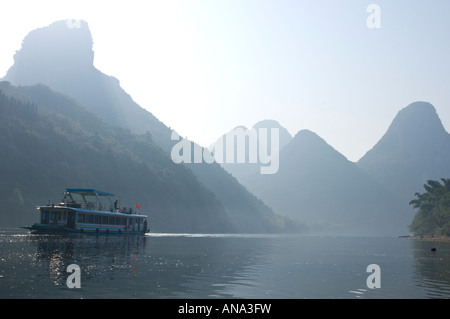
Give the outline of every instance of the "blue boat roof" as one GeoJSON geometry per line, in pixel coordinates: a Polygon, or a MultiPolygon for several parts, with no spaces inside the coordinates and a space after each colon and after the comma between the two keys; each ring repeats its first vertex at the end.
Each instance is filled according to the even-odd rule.
{"type": "Polygon", "coordinates": [[[66,191],[71,193],[75,193],[83,195],[87,195],[96,196],[94,195],[103,196],[114,196],[114,194],[109,193],[94,189],[79,189],[67,188],[66,191]]]}

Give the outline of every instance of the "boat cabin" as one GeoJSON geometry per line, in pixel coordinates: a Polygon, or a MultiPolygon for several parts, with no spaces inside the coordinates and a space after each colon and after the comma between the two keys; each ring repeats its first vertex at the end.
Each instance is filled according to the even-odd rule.
{"type": "Polygon", "coordinates": [[[84,232],[107,233],[144,233],[148,231],[147,220],[147,216],[139,214],[130,207],[121,207],[118,200],[114,200],[113,194],[93,189],[66,189],[63,195],[61,202],[57,205],[49,205],[36,207],[40,212],[40,221],[32,226],[31,230],[37,232],[59,231],[66,232],[84,232]]]}

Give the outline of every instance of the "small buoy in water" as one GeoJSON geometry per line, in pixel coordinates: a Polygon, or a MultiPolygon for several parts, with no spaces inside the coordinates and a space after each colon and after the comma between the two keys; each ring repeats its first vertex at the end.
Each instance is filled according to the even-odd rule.
{"type": "Polygon", "coordinates": [[[436,248],[432,247],[434,248],[431,248],[432,253],[433,252],[436,252],[436,248]]]}

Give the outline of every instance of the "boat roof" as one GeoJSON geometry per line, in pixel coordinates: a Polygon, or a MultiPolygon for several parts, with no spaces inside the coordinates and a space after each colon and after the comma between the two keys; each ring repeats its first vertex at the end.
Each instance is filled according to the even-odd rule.
{"type": "Polygon", "coordinates": [[[92,196],[107,196],[112,197],[115,195],[110,193],[109,193],[94,189],[86,189],[70,188],[66,188],[66,191],[72,193],[76,193],[85,196],[89,195],[92,196]]]}

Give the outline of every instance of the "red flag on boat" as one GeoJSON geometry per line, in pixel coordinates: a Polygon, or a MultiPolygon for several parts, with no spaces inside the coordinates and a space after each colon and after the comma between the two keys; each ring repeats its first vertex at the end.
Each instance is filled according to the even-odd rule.
{"type": "Polygon", "coordinates": [[[136,203],[137,210],[138,209],[140,209],[140,204],[136,203]]]}

